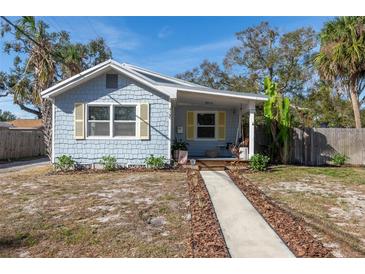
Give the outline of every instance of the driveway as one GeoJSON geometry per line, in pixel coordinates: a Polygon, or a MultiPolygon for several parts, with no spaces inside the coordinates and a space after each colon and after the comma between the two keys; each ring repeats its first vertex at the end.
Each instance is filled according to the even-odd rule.
{"type": "Polygon", "coordinates": [[[45,166],[50,164],[50,162],[48,158],[46,157],[42,158],[34,159],[31,160],[17,161],[6,163],[0,163],[0,173],[6,172],[13,171],[21,170],[26,168],[40,166],[45,166]]]}

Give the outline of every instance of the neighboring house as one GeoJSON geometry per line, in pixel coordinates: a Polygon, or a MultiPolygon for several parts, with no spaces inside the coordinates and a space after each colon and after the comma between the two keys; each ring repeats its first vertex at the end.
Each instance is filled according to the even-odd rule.
{"type": "Polygon", "coordinates": [[[12,126],[7,122],[0,122],[0,128],[11,128],[12,126]]]}
{"type": "Polygon", "coordinates": [[[42,120],[40,119],[18,119],[8,122],[10,124],[14,127],[18,128],[31,129],[38,129],[42,128],[42,120]]]}
{"type": "Polygon", "coordinates": [[[171,145],[174,139],[183,140],[189,143],[188,149],[190,157],[204,157],[207,150],[217,149],[219,157],[233,157],[227,148],[227,144],[237,142],[241,134],[238,129],[242,115],[249,115],[250,124],[249,129],[249,152],[251,156],[254,152],[254,120],[255,106],[266,100],[266,96],[250,93],[216,90],[157,73],[135,66],[109,60],[61,82],[42,92],[42,97],[51,99],[53,106],[53,150],[52,161],[63,154],[71,155],[75,160],[82,164],[98,163],[104,155],[114,155],[120,164],[128,165],[133,164],[138,165],[144,163],[145,158],[152,154],[158,156],[164,156],[167,160],[171,159],[171,145]]]}

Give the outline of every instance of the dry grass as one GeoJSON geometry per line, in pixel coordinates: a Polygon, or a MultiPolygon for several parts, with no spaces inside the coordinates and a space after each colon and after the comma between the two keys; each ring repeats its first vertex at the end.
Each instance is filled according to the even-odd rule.
{"type": "Polygon", "coordinates": [[[154,172],[132,173],[124,172],[54,175],[49,175],[50,167],[38,167],[16,172],[0,173],[0,257],[182,257],[191,256],[190,244],[189,199],[185,173],[171,172],[154,172]]]}
{"type": "Polygon", "coordinates": [[[274,168],[269,172],[264,172],[245,174],[250,180],[254,182],[268,195],[295,215],[303,217],[310,225],[314,234],[327,246],[333,248],[333,254],[338,257],[365,257],[365,168],[357,168],[304,167],[286,166],[279,166],[274,168]]]}

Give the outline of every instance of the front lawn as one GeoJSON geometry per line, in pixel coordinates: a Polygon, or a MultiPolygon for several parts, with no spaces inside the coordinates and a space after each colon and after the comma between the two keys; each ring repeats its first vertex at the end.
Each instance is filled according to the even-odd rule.
{"type": "Polygon", "coordinates": [[[38,167],[21,171],[0,173],[0,257],[186,257],[191,255],[190,241],[191,233],[189,206],[189,197],[185,173],[177,172],[121,172],[50,175],[50,167],[38,167]]]}
{"type": "Polygon", "coordinates": [[[324,167],[308,167],[286,166],[278,166],[273,168],[268,172],[248,173],[244,175],[257,185],[263,191],[286,209],[287,209],[297,216],[303,217],[308,223],[314,235],[326,245],[333,249],[333,254],[338,257],[365,257],[365,168],[340,167],[342,168],[324,167]]]}

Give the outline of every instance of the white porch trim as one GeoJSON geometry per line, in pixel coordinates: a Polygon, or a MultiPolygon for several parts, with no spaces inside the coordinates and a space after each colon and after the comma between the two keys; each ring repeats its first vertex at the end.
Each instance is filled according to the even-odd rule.
{"type": "Polygon", "coordinates": [[[254,131],[255,113],[255,105],[254,103],[250,103],[249,110],[249,160],[254,154],[254,138],[255,140],[254,131]]]}

